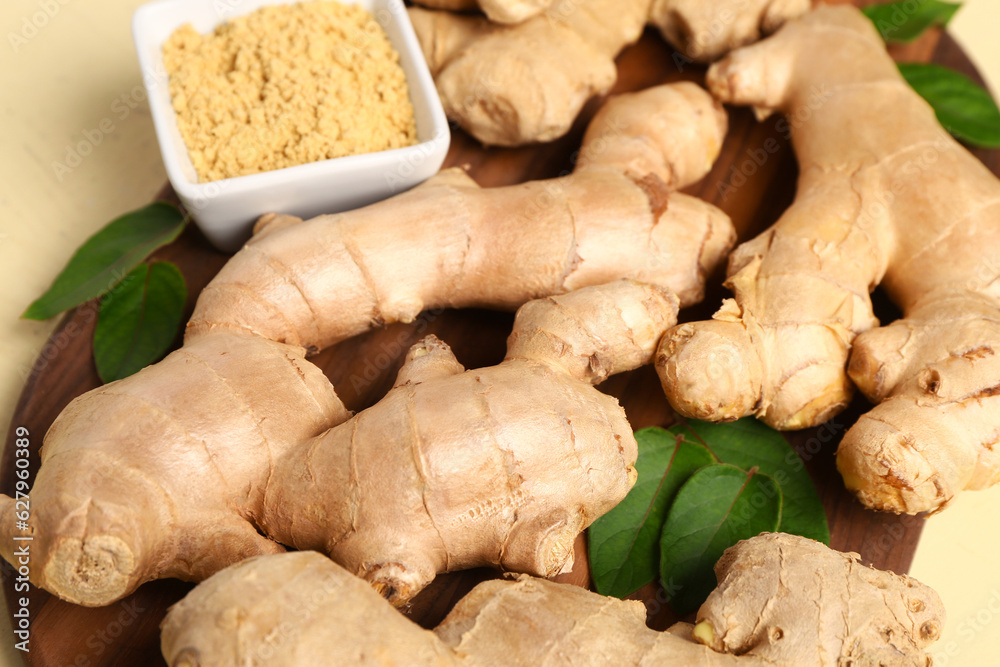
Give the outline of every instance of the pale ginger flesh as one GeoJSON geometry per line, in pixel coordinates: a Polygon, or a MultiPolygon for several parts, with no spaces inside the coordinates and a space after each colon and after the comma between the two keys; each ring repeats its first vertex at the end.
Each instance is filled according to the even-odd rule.
{"type": "MultiPolygon", "coordinates": [[[[686,305],[701,298],[704,278],[727,252],[735,235],[727,217],[712,206],[672,191],[705,175],[718,152],[726,126],[724,114],[705,91],[688,84],[660,87],[610,101],[591,124],[580,167],[568,178],[483,190],[459,170],[448,170],[408,193],[357,211],[302,221],[291,216],[265,215],[253,240],[231,259],[200,296],[182,348],[139,374],[80,396],[67,407],[45,438],[41,466],[30,495],[33,534],[32,575],[35,584],[73,603],[101,606],[125,596],[145,581],[165,576],[199,580],[242,558],[283,548],[260,530],[269,483],[289,451],[350,418],[324,375],[304,355],[384,323],[412,320],[422,309],[469,306],[513,309],[532,299],[628,277],[666,286],[686,305]]],[[[0,553],[10,561],[16,548],[13,500],[0,496],[0,553]]]]}
{"type": "Polygon", "coordinates": [[[923,667],[931,663],[925,649],[938,638],[945,616],[935,591],[910,578],[859,565],[856,554],[842,554],[804,538],[781,534],[764,534],[728,549],[715,569],[720,584],[697,613],[698,625],[678,624],[663,633],[646,628],[646,610],[642,602],[611,599],[574,586],[527,577],[483,582],[466,595],[434,631],[424,630],[401,616],[360,580],[317,553],[299,552],[254,558],[224,570],[201,584],[170,610],[162,626],[162,651],[170,667],[282,667],[315,664],[342,665],[490,667],[494,665],[560,667],[620,665],[692,665],[746,667],[769,665],[908,665],[923,667]]]}
{"type": "MultiPolygon", "coordinates": [[[[609,93],[617,78],[615,59],[624,48],[638,40],[647,22],[653,25],[688,58],[704,63],[775,30],[784,22],[808,10],[809,0],[590,0],[525,1],[521,4],[542,12],[515,25],[499,25],[482,0],[488,18],[415,8],[409,14],[448,116],[478,140],[488,145],[515,146],[553,140],[566,134],[588,99],[609,93]]],[[[422,0],[419,4],[446,9],[439,0],[422,0]]]]}
{"type": "Polygon", "coordinates": [[[269,482],[261,524],[263,531],[284,545],[325,552],[351,572],[369,581],[393,604],[405,604],[440,572],[485,566],[549,577],[571,568],[575,536],[622,500],[635,481],[636,442],[619,402],[593,387],[608,376],[649,363],[662,334],[676,321],[677,297],[654,286],[622,281],[528,303],[518,311],[505,360],[497,366],[465,371],[445,344],[431,336],[410,349],[394,388],[380,402],[286,456],[269,482]]]}
{"type": "Polygon", "coordinates": [[[658,366],[671,403],[687,416],[724,421],[753,413],[777,429],[812,427],[840,411],[850,401],[853,383],[879,405],[862,417],[843,439],[837,461],[847,486],[870,508],[911,513],[940,509],[962,489],[986,487],[1000,479],[1000,458],[993,450],[1000,432],[1000,325],[1000,262],[1000,181],[940,127],[930,106],[904,82],[872,24],[856,8],[822,7],[757,44],[735,52],[709,69],[709,86],[721,100],[755,107],[761,116],[779,110],[789,117],[801,175],[796,200],[772,228],[736,250],[730,258],[728,283],[734,293],[711,321],[681,325],[663,340],[658,366]],[[868,293],[880,283],[903,311],[905,317],[881,329],[873,313],[868,293]]]}

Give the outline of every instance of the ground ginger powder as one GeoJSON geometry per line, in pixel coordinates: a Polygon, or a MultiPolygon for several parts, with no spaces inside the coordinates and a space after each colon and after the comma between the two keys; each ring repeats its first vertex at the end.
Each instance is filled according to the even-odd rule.
{"type": "Polygon", "coordinates": [[[413,145],[417,142],[414,113],[399,56],[372,15],[362,8],[329,0],[315,0],[291,5],[268,6],[219,26],[211,35],[201,35],[189,24],[180,28],[164,43],[163,52],[173,106],[181,133],[201,183],[256,173],[327,159],[413,145]]]}

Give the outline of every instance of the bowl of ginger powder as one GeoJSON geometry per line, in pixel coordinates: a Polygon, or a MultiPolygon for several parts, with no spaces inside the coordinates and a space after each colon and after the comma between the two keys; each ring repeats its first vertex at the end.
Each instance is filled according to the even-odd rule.
{"type": "Polygon", "coordinates": [[[280,3],[249,0],[234,2],[232,16],[221,17],[202,0],[160,1],[141,7],[134,20],[134,32],[165,165],[176,192],[209,239],[224,250],[234,250],[248,238],[253,221],[264,213],[279,212],[305,217],[357,208],[414,186],[438,171],[450,139],[444,114],[403,5],[397,0],[370,0],[353,4],[332,0],[280,3]]]}

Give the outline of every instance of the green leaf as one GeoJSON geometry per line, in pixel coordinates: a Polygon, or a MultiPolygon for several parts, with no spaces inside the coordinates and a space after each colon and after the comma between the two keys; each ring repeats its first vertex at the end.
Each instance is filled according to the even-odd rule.
{"type": "Polygon", "coordinates": [[[169,262],[158,262],[151,265],[143,264],[135,268],[101,301],[93,344],[94,357],[100,377],[105,383],[126,377],[159,359],[169,348],[177,336],[182,320],[187,291],[183,276],[177,267],[169,262]]]}
{"type": "Polygon", "coordinates": [[[162,202],[157,202],[119,217],[92,236],[78,249],[47,291],[30,305],[21,317],[28,319],[44,320],[106,293],[154,250],[174,240],[183,229],[186,219],[176,206],[162,202]]]}
{"type": "Polygon", "coordinates": [[[697,608],[715,587],[714,565],[728,547],[764,532],[776,531],[780,522],[782,503],[781,490],[774,480],[754,470],[747,472],[728,464],[717,464],[703,468],[695,473],[683,484],[669,510],[660,541],[661,551],[660,578],[672,607],[678,614],[685,614],[697,608]]]}
{"type": "Polygon", "coordinates": [[[961,3],[943,2],[939,0],[902,0],[886,4],[870,5],[861,10],[875,25],[885,41],[910,42],[932,26],[946,26],[961,6],[961,3]]]}
{"type": "Polygon", "coordinates": [[[904,78],[933,108],[940,123],[957,138],[970,144],[991,148],[1000,147],[1000,111],[989,93],[966,76],[940,65],[920,63],[900,63],[899,68],[904,78]]]}
{"type": "Polygon", "coordinates": [[[731,464],[746,470],[756,467],[759,471],[775,480],[781,488],[784,499],[780,531],[807,537],[829,545],[830,536],[825,512],[818,494],[802,460],[781,433],[752,418],[745,418],[734,422],[720,424],[691,420],[670,428],[672,432],[704,445],[722,462],[731,464]]]}
{"type": "Polygon", "coordinates": [[[638,444],[637,482],[619,505],[593,523],[588,533],[590,566],[596,589],[602,594],[623,598],[645,585],[656,580],[660,562],[659,541],[667,510],[681,485],[697,470],[716,461],[711,453],[702,446],[679,438],[661,428],[646,428],[635,433],[638,444]]]}

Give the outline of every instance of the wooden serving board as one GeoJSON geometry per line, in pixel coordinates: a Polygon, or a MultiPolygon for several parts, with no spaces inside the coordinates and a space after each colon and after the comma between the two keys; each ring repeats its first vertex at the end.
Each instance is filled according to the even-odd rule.
{"type": "MultiPolygon", "coordinates": [[[[104,608],[87,608],[69,604],[35,588],[30,592],[31,652],[24,655],[27,664],[39,667],[163,665],[159,650],[159,626],[168,606],[182,597],[193,584],[167,579],[147,584],[127,599],[104,608]]],[[[466,368],[496,364],[502,357],[512,319],[511,314],[470,310],[425,313],[410,325],[393,325],[344,342],[312,359],[328,374],[346,406],[357,411],[375,403],[390,387],[408,346],[430,332],[448,342],[466,368]]],[[[794,156],[775,118],[758,125],[746,110],[730,111],[731,130],[714,171],[689,191],[719,206],[731,216],[743,240],[753,236],[775,220],[792,200],[796,175],[794,156]]],[[[820,428],[788,434],[788,439],[802,456],[820,492],[829,521],[834,549],[859,552],[867,563],[898,572],[908,571],[924,519],[869,512],[844,491],[832,457],[842,434],[866,406],[858,399],[849,411],[820,428]]],[[[36,364],[17,405],[7,443],[14,442],[13,428],[26,427],[30,433],[34,479],[42,437],[59,412],[75,397],[99,385],[90,349],[96,310],[91,303],[67,314],[36,364]]],[[[569,135],[553,144],[515,149],[485,149],[456,129],[445,165],[467,165],[472,176],[483,186],[501,186],[568,173],[585,125],[599,104],[593,101],[569,135]]],[[[673,51],[652,30],[619,57],[618,93],[676,80],[703,80],[704,68],[676,63],[673,51]]],[[[611,378],[600,389],[619,398],[634,428],[669,424],[672,416],[653,371],[648,368],[611,378]]],[[[189,312],[200,289],[210,280],[229,257],[213,249],[193,226],[177,242],[157,253],[157,258],[171,260],[181,268],[190,287],[189,312]]],[[[439,577],[413,604],[408,613],[425,627],[433,627],[464,593],[494,572],[476,570],[439,577]]],[[[951,38],[932,32],[896,55],[904,60],[932,60],[979,79],[972,65],[951,38]]],[[[637,593],[647,601],[651,626],[662,629],[674,620],[660,590],[652,584],[637,593]]],[[[725,295],[719,274],[712,279],[705,303],[683,312],[682,319],[705,319],[725,295]]],[[[13,447],[7,446],[0,461],[0,490],[12,496],[14,485],[13,447]]],[[[576,569],[562,578],[581,585],[589,585],[584,538],[577,542],[576,569]]],[[[12,567],[3,562],[4,590],[9,605],[24,593],[15,593],[12,567]]],[[[975,152],[996,173],[1000,174],[1000,150],[975,152]]],[[[876,307],[884,322],[895,317],[891,306],[883,300],[876,307]]],[[[174,199],[168,186],[160,198],[174,199]]]]}

